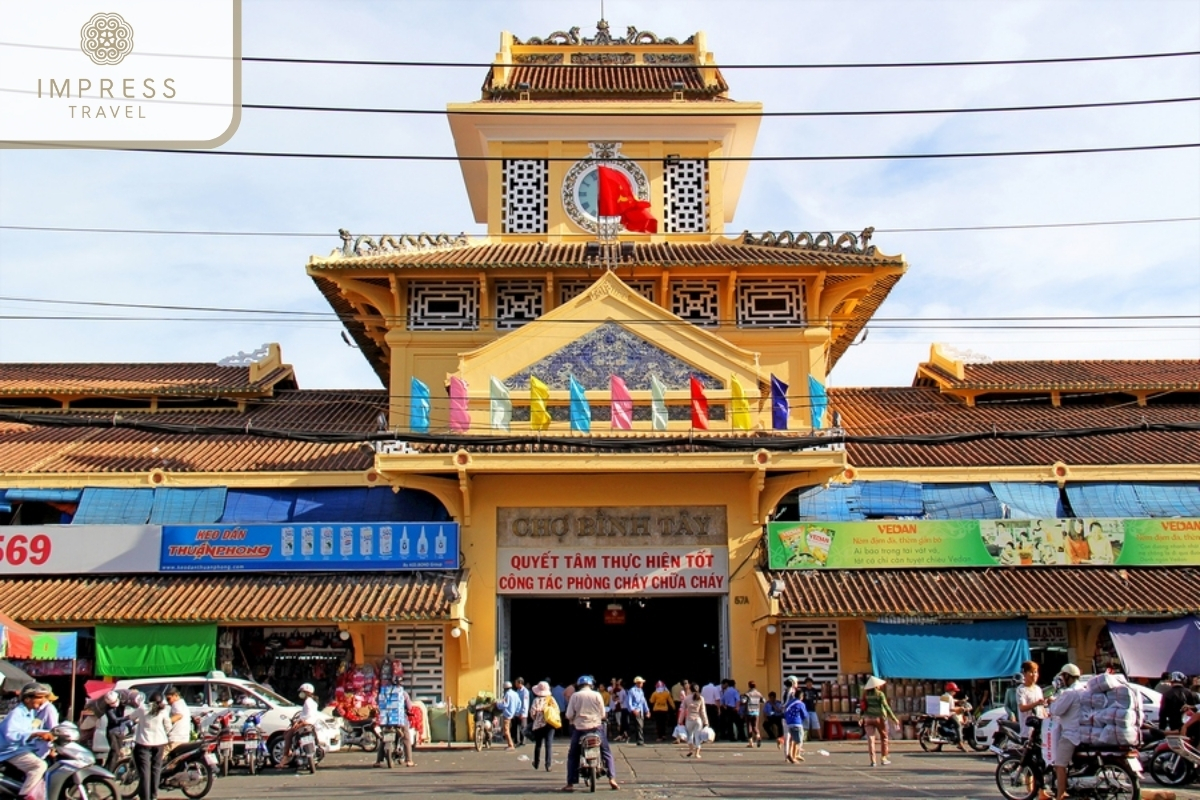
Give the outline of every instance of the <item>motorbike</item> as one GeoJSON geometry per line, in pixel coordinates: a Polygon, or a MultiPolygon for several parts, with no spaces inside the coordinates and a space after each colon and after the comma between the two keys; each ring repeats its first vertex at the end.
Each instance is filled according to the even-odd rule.
{"type": "MultiPolygon", "coordinates": [[[[216,752],[220,742],[220,731],[214,732],[210,730],[198,740],[179,745],[165,755],[161,770],[159,787],[161,791],[178,790],[193,800],[205,797],[212,789],[218,767],[220,763],[216,752]]],[[[122,798],[133,800],[139,796],[141,778],[133,756],[124,756],[113,771],[122,798]]]]}
{"type": "MultiPolygon", "coordinates": [[[[54,727],[51,731],[54,736],[52,751],[47,758],[49,765],[44,777],[45,800],[117,800],[119,793],[113,774],[96,764],[95,756],[79,743],[79,729],[72,723],[64,723],[54,727]]],[[[25,776],[7,761],[0,764],[0,798],[17,798],[25,776]]]]}
{"type": "Polygon", "coordinates": [[[318,764],[324,757],[324,749],[318,744],[316,728],[311,724],[305,723],[298,728],[294,737],[292,752],[292,760],[298,770],[307,770],[314,775],[318,764]]]}
{"type": "MultiPolygon", "coordinates": [[[[326,754],[338,751],[342,745],[342,728],[335,722],[323,719],[314,724],[308,724],[304,726],[313,735],[317,762],[323,760],[326,754]]],[[[272,735],[267,742],[267,752],[271,763],[278,764],[282,763],[285,738],[284,732],[280,731],[272,735]]],[[[293,758],[297,751],[297,744],[300,731],[293,738],[293,758]]],[[[292,725],[298,723],[298,714],[292,718],[292,725]]]]}
{"type": "Polygon", "coordinates": [[[266,762],[268,757],[265,735],[261,727],[261,720],[266,711],[260,711],[246,717],[242,724],[243,758],[251,776],[260,770],[266,762]]]}
{"type": "Polygon", "coordinates": [[[475,706],[474,717],[474,745],[477,752],[485,748],[490,749],[494,732],[497,728],[495,721],[495,713],[493,705],[480,704],[475,706]]]}
{"type": "Polygon", "coordinates": [[[379,742],[377,731],[379,727],[374,714],[361,720],[351,720],[345,717],[341,717],[342,735],[342,745],[348,747],[359,746],[363,751],[368,752],[376,750],[379,742]]]}
{"type": "Polygon", "coordinates": [[[961,744],[969,745],[973,750],[980,751],[987,750],[990,744],[986,741],[979,742],[975,734],[976,720],[971,714],[971,705],[963,702],[962,706],[964,719],[961,740],[955,718],[948,716],[937,716],[923,715],[919,718],[917,726],[919,743],[923,750],[930,752],[940,752],[946,744],[957,746],[961,744]]]}
{"type": "Polygon", "coordinates": [[[590,792],[595,792],[597,780],[608,776],[603,762],[601,749],[602,741],[598,732],[587,732],[580,736],[579,742],[580,752],[580,780],[587,785],[590,792]]]}
{"type": "Polygon", "coordinates": [[[1200,751],[1193,747],[1187,739],[1176,735],[1169,735],[1155,745],[1154,751],[1149,760],[1148,770],[1153,780],[1161,785],[1172,787],[1184,786],[1200,778],[1200,751]]]}
{"type": "MultiPolygon", "coordinates": [[[[1127,746],[1115,747],[1080,745],[1075,750],[1067,777],[1067,796],[1074,798],[1092,798],[1096,800],[1136,800],[1141,794],[1140,777],[1142,770],[1136,751],[1127,746]]],[[[1045,791],[1055,795],[1057,782],[1054,767],[1046,763],[1041,744],[1043,719],[1031,718],[1029,722],[1031,732],[1019,755],[1008,756],[999,762],[996,772],[996,784],[1002,795],[1009,800],[1033,800],[1045,791]]]]}

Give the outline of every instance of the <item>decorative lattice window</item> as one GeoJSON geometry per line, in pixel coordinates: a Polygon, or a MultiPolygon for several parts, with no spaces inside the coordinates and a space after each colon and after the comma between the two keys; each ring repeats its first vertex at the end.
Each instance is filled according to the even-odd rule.
{"type": "Polygon", "coordinates": [[[549,199],[548,162],[544,160],[506,159],[503,163],[503,199],[502,214],[505,233],[543,233],[547,232],[549,199]]]}
{"type": "Polygon", "coordinates": [[[509,330],[518,328],[536,319],[544,313],[545,283],[537,280],[503,280],[496,282],[496,300],[495,304],[496,326],[497,330],[509,330]]]}
{"type": "Polygon", "coordinates": [[[671,233],[701,233],[707,231],[707,187],[708,161],[699,159],[671,159],[665,162],[665,231],[671,233]]]}
{"type": "MultiPolygon", "coordinates": [[[[559,306],[579,296],[596,282],[589,280],[566,280],[558,282],[559,290],[559,306]]],[[[628,286],[640,295],[651,302],[655,302],[655,297],[657,281],[650,279],[645,280],[633,280],[625,281],[628,286]]]]}
{"type": "Polygon", "coordinates": [[[783,621],[780,626],[781,642],[781,675],[796,675],[802,679],[811,677],[817,684],[836,681],[840,671],[837,622],[817,622],[783,621]]]}
{"type": "Polygon", "coordinates": [[[388,626],[386,636],[386,651],[389,658],[399,659],[404,670],[405,686],[411,697],[427,702],[444,701],[444,627],[440,624],[419,624],[404,626],[388,626]]]}
{"type": "Polygon", "coordinates": [[[476,330],[479,324],[478,284],[471,282],[430,281],[426,282],[414,282],[409,285],[408,328],[414,330],[476,330]]]}
{"type": "Polygon", "coordinates": [[[801,326],[805,323],[802,281],[743,280],[738,283],[737,323],[739,327],[790,327],[801,326]]]}
{"type": "Polygon", "coordinates": [[[671,312],[684,319],[703,327],[715,327],[719,325],[719,282],[714,280],[685,280],[671,282],[671,312]]]}

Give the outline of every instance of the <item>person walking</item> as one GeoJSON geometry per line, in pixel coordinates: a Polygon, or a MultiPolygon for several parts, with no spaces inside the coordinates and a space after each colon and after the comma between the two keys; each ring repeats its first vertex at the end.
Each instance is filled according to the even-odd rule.
{"type": "Polygon", "coordinates": [[[634,678],[634,687],[628,690],[626,710],[628,715],[629,736],[634,742],[636,746],[645,746],[644,731],[645,719],[650,715],[650,708],[644,693],[644,678],[638,676],[634,678]]]}
{"type": "Polygon", "coordinates": [[[796,763],[804,761],[802,749],[806,719],[809,712],[800,694],[793,691],[788,693],[788,699],[784,708],[783,717],[786,732],[785,737],[785,758],[788,763],[796,763]]]}
{"type": "Polygon", "coordinates": [[[170,707],[159,692],[155,692],[145,701],[138,694],[135,706],[126,717],[135,724],[133,756],[139,775],[141,800],[156,800],[161,779],[162,755],[169,741],[168,732],[170,728],[170,707]]]}
{"type": "Polygon", "coordinates": [[[614,741],[628,741],[628,728],[626,710],[626,691],[623,686],[622,678],[615,678],[609,704],[610,725],[615,732],[614,741]]]}
{"type": "Polygon", "coordinates": [[[649,698],[650,707],[655,722],[657,741],[661,742],[669,739],[670,729],[670,723],[675,706],[674,701],[664,682],[660,680],[656,684],[655,692],[649,698]]]}
{"type": "Polygon", "coordinates": [[[546,681],[542,681],[533,687],[529,715],[531,735],[534,745],[534,751],[532,761],[534,770],[539,769],[539,763],[544,763],[545,771],[549,772],[553,763],[552,754],[552,745],[556,729],[561,726],[561,712],[546,681]],[[544,745],[544,762],[539,761],[544,745]]]}
{"type": "Polygon", "coordinates": [[[523,677],[517,677],[514,682],[514,688],[521,700],[521,707],[515,719],[516,730],[514,735],[514,739],[517,747],[524,746],[526,729],[528,725],[528,719],[531,702],[531,695],[529,690],[525,685],[523,677]]]}
{"type": "Polygon", "coordinates": [[[704,741],[703,731],[709,724],[706,707],[702,694],[698,690],[694,690],[681,707],[681,712],[687,734],[687,742],[689,746],[687,757],[701,758],[700,752],[704,741]]]}
{"type": "Polygon", "coordinates": [[[503,685],[504,692],[499,704],[501,709],[502,717],[503,732],[506,742],[506,750],[515,750],[514,735],[517,724],[516,720],[521,710],[522,704],[520,696],[515,690],[511,681],[505,681],[503,685]]]}
{"type": "Polygon", "coordinates": [[[694,689],[688,680],[684,678],[681,682],[676,702],[678,710],[676,722],[677,726],[685,726],[686,722],[685,705],[691,698],[692,693],[699,690],[698,684],[694,689]]]}
{"type": "Polygon", "coordinates": [[[736,680],[729,679],[725,682],[725,688],[722,694],[721,703],[721,720],[728,736],[729,740],[734,742],[743,741],[745,737],[740,713],[741,697],[740,693],[736,686],[736,680]]]}
{"type": "Polygon", "coordinates": [[[762,732],[760,722],[764,701],[764,697],[757,689],[754,681],[749,681],[748,690],[745,696],[745,718],[748,747],[761,747],[762,732]]]}
{"type": "Polygon", "coordinates": [[[872,675],[864,686],[865,694],[859,705],[862,715],[861,724],[867,736],[871,767],[877,766],[875,743],[876,734],[881,739],[879,764],[887,765],[891,763],[889,757],[889,736],[888,727],[890,722],[899,723],[898,719],[893,712],[882,689],[887,681],[872,675]]]}

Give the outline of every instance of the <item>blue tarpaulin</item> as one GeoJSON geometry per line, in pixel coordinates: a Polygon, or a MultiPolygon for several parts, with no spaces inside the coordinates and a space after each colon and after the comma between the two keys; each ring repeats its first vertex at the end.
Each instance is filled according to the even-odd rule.
{"type": "Polygon", "coordinates": [[[999,519],[1003,516],[1001,504],[988,484],[931,484],[927,483],[922,485],[922,498],[925,516],[930,519],[999,519]]]}
{"type": "Polygon", "coordinates": [[[78,503],[82,493],[82,489],[55,489],[25,488],[23,489],[10,489],[3,493],[5,501],[10,503],[17,502],[70,503],[78,503]]]}
{"type": "Polygon", "coordinates": [[[1030,658],[1026,619],[1017,619],[964,624],[928,625],[894,624],[867,622],[866,626],[874,673],[883,678],[944,679],[986,679],[1011,676],[1020,672],[1021,662],[1030,658]]]}
{"type": "Polygon", "coordinates": [[[1147,513],[1130,483],[1101,482],[1066,486],[1066,494],[1075,516],[1095,518],[1145,518],[1147,513]]]}
{"type": "Polygon", "coordinates": [[[204,524],[217,522],[221,517],[225,506],[226,494],[226,487],[207,487],[203,488],[159,488],[155,490],[154,501],[149,521],[152,524],[204,524]]]}
{"type": "Polygon", "coordinates": [[[227,491],[224,511],[220,519],[220,523],[279,522],[290,521],[296,494],[295,490],[279,489],[231,489],[227,491]]]}
{"type": "Polygon", "coordinates": [[[1140,484],[1133,484],[1134,494],[1150,517],[1200,517],[1200,484],[1165,483],[1153,484],[1140,484]]]}
{"type": "Polygon", "coordinates": [[[1200,617],[1185,617],[1180,619],[1163,622],[1133,623],[1108,622],[1107,626],[1115,647],[1127,672],[1130,676],[1157,678],[1164,672],[1179,671],[1192,675],[1200,671],[1200,617]]]}
{"type": "Polygon", "coordinates": [[[1009,517],[1015,519],[1046,519],[1061,518],[1065,515],[1058,486],[1051,484],[1016,482],[993,482],[989,484],[1000,502],[1009,507],[1009,517]]]}
{"type": "Polygon", "coordinates": [[[924,513],[922,494],[922,484],[902,481],[868,481],[860,484],[860,495],[853,503],[854,509],[869,517],[922,517],[924,513]]]}
{"type": "Polygon", "coordinates": [[[403,490],[397,493],[386,487],[372,488],[327,488],[298,490],[291,519],[300,522],[362,522],[449,521],[449,515],[440,502],[430,494],[417,490],[403,490]]]}
{"type": "Polygon", "coordinates": [[[834,521],[852,521],[865,519],[864,514],[852,510],[853,500],[857,498],[860,484],[833,484],[827,487],[819,486],[800,491],[798,495],[799,520],[834,521]]]}
{"type": "Polygon", "coordinates": [[[154,489],[84,488],[79,505],[71,524],[116,524],[143,525],[147,523],[154,505],[154,489]]]}

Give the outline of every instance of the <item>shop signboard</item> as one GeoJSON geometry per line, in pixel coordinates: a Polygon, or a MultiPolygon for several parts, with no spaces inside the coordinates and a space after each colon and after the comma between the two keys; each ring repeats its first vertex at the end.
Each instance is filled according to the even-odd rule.
{"type": "Polygon", "coordinates": [[[163,526],[159,571],[166,572],[189,571],[268,571],[427,570],[457,569],[459,565],[459,528],[457,523],[443,522],[376,523],[301,523],[252,525],[222,524],[195,526],[163,526]]]}
{"type": "Polygon", "coordinates": [[[1092,566],[1096,565],[1141,566],[1200,565],[1200,519],[1150,519],[1074,518],[1025,520],[880,520],[849,522],[819,522],[771,523],[768,527],[769,566],[773,569],[1038,566],[1092,566]]]}
{"type": "Polygon", "coordinates": [[[1027,633],[1029,645],[1032,649],[1054,648],[1067,649],[1068,643],[1067,622],[1059,620],[1027,620],[1027,633]]]}
{"type": "Polygon", "coordinates": [[[0,529],[0,575],[30,576],[60,574],[101,574],[154,573],[158,571],[161,545],[161,527],[147,525],[49,525],[45,526],[7,526],[0,529]]]}

